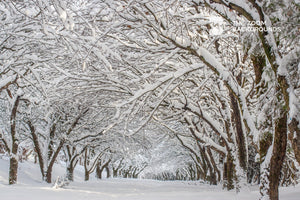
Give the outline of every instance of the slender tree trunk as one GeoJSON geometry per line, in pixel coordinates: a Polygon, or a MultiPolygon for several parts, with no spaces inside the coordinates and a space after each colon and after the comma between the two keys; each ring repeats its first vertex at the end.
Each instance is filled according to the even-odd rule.
{"type": "Polygon", "coordinates": [[[112,167],[113,173],[113,177],[118,177],[118,172],[120,169],[122,165],[124,158],[122,158],[119,163],[117,167],[115,168],[116,167],[112,167]]]}
{"type": "Polygon", "coordinates": [[[47,169],[46,176],[46,181],[47,183],[51,183],[52,182],[51,178],[52,180],[52,174],[53,166],[58,155],[60,151],[63,146],[64,142],[65,141],[61,140],[58,147],[52,157],[47,169]]]}
{"type": "Polygon", "coordinates": [[[39,163],[40,169],[43,179],[43,181],[45,177],[44,166],[44,162],[43,157],[39,143],[38,138],[35,132],[35,128],[31,122],[32,121],[28,121],[27,123],[30,129],[33,143],[35,148],[35,152],[36,151],[39,163]]]}
{"type": "Polygon", "coordinates": [[[299,165],[300,165],[300,132],[299,119],[293,118],[289,124],[288,126],[289,128],[289,140],[291,141],[292,147],[294,151],[295,155],[295,157],[299,165]]]}
{"type": "Polygon", "coordinates": [[[12,146],[10,160],[9,179],[9,184],[15,184],[17,181],[18,163],[17,155],[18,151],[18,141],[16,135],[16,118],[17,110],[20,100],[20,96],[17,96],[16,100],[15,100],[13,108],[11,114],[10,123],[11,121],[11,132],[12,146]]]}
{"type": "Polygon", "coordinates": [[[278,190],[281,172],[286,152],[287,138],[287,115],[285,111],[283,111],[284,113],[282,117],[277,120],[275,127],[273,150],[271,159],[270,164],[269,186],[269,195],[271,200],[278,200],[278,190]]]}
{"type": "Polygon", "coordinates": [[[12,151],[11,152],[12,154],[10,160],[9,179],[9,184],[16,184],[17,180],[18,164],[17,156],[18,144],[15,142],[13,145],[12,151]]]}
{"type": "Polygon", "coordinates": [[[110,176],[110,170],[108,166],[105,167],[107,174],[107,178],[110,178],[111,174],[110,176]]]}
{"type": "Polygon", "coordinates": [[[209,172],[210,170],[210,184],[213,185],[217,185],[217,181],[215,172],[214,171],[210,169],[209,172]]]}
{"type": "Polygon", "coordinates": [[[241,119],[239,106],[237,101],[232,93],[230,91],[231,106],[232,106],[233,114],[234,121],[236,130],[236,138],[239,162],[241,168],[246,172],[247,168],[247,155],[246,144],[243,129],[242,121],[241,119]]]}
{"type": "Polygon", "coordinates": [[[211,151],[209,147],[207,148],[207,152],[209,156],[211,162],[215,172],[217,173],[218,177],[218,182],[220,182],[221,178],[220,172],[217,166],[211,151]]]}
{"type": "Polygon", "coordinates": [[[223,182],[225,183],[224,187],[228,189],[226,190],[230,190],[234,189],[234,167],[233,158],[231,154],[231,152],[228,152],[226,163],[224,165],[224,174],[223,176],[225,181],[223,182]]]}
{"type": "Polygon", "coordinates": [[[96,168],[96,176],[98,179],[102,179],[102,177],[103,167],[102,169],[99,163],[96,168]]]}
{"type": "Polygon", "coordinates": [[[213,168],[213,164],[212,164],[210,159],[208,157],[206,152],[207,150],[203,147],[202,149],[198,143],[198,146],[201,152],[202,152],[202,156],[205,161],[207,164],[207,169],[209,170],[210,176],[210,180],[209,180],[211,185],[217,185],[216,173],[213,168]]]}
{"type": "Polygon", "coordinates": [[[89,180],[89,176],[90,174],[88,170],[85,170],[85,179],[83,180],[88,181],[89,180]]]}

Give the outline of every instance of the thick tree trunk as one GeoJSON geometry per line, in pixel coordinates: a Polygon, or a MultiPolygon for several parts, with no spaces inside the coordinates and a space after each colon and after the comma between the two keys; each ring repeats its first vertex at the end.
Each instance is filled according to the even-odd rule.
{"type": "Polygon", "coordinates": [[[74,181],[74,170],[79,161],[77,158],[79,154],[75,155],[72,159],[70,154],[69,156],[70,161],[67,167],[67,179],[70,181],[74,181]]]}
{"type": "Polygon", "coordinates": [[[113,167],[113,176],[114,178],[118,176],[118,169],[114,169],[113,167]]]}
{"type": "Polygon", "coordinates": [[[277,120],[275,127],[273,150],[271,159],[270,164],[269,186],[269,195],[271,200],[278,200],[278,190],[281,172],[286,152],[287,138],[287,115],[285,111],[283,111],[284,113],[282,117],[277,120]]]}
{"type": "Polygon", "coordinates": [[[71,163],[67,168],[67,179],[70,181],[74,181],[74,168],[71,163]]]}
{"type": "Polygon", "coordinates": [[[51,183],[52,181],[52,166],[50,169],[49,167],[46,173],[45,178],[45,179],[47,183],[51,183]]]}

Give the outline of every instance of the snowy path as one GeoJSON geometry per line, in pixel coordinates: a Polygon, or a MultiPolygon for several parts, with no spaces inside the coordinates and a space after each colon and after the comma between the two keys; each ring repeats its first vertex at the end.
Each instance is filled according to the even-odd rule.
{"type": "Polygon", "coordinates": [[[75,200],[151,200],[212,200],[257,199],[259,193],[255,192],[251,192],[251,195],[247,194],[239,194],[238,196],[233,192],[224,191],[218,186],[212,186],[188,182],[165,182],[146,180],[135,180],[113,179],[106,179],[108,180],[74,183],[73,183],[64,189],[55,189],[46,184],[41,185],[35,184],[34,185],[20,184],[16,186],[0,185],[0,189],[1,199],[10,200],[26,199],[35,200],[68,200],[66,199],[75,200]]]}
{"type": "MultiPolygon", "coordinates": [[[[164,182],[151,180],[123,179],[111,179],[97,180],[91,175],[91,181],[86,182],[82,181],[83,175],[82,170],[78,167],[75,178],[75,181],[65,188],[61,189],[54,189],[51,184],[42,183],[40,179],[40,173],[37,165],[30,162],[20,163],[19,170],[19,181],[17,185],[11,186],[7,184],[8,161],[0,159],[0,199],[11,200],[98,200],[254,200],[259,198],[259,194],[257,186],[237,194],[233,191],[230,192],[222,190],[221,186],[211,186],[199,182],[169,181],[164,182]]],[[[280,199],[285,200],[300,200],[300,185],[295,187],[281,188],[280,199]]],[[[58,175],[62,176],[64,173],[63,167],[56,165],[54,172],[54,178],[58,175]]]]}
{"type": "MultiPolygon", "coordinates": [[[[34,185],[20,184],[15,186],[11,186],[0,184],[0,189],[1,199],[10,200],[17,200],[21,199],[26,200],[105,200],[251,200],[258,199],[259,197],[258,191],[254,191],[242,192],[237,195],[235,192],[230,192],[224,191],[218,186],[212,186],[189,182],[164,182],[148,180],[135,180],[113,179],[107,179],[107,180],[73,183],[64,189],[55,189],[46,184],[32,184],[34,185]]],[[[284,188],[280,195],[282,200],[298,200],[300,192],[298,187],[296,188],[284,188]]]]}

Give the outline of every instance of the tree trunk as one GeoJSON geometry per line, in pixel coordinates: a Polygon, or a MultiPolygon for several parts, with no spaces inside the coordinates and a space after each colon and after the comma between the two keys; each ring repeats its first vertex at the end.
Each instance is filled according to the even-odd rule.
{"type": "Polygon", "coordinates": [[[53,166],[58,155],[60,151],[63,146],[64,142],[65,141],[61,140],[58,147],[52,157],[51,160],[47,169],[46,176],[46,181],[47,183],[51,183],[52,182],[51,178],[52,180],[52,172],[53,166]]]}
{"type": "Polygon", "coordinates": [[[74,181],[74,168],[71,163],[67,168],[67,179],[70,181],[74,181]]]}
{"type": "Polygon", "coordinates": [[[106,166],[105,168],[107,173],[107,178],[110,178],[110,171],[109,167],[106,166]]]}
{"type": "Polygon", "coordinates": [[[286,112],[283,110],[283,116],[276,121],[275,128],[273,150],[271,159],[270,164],[269,186],[269,195],[271,200],[278,200],[278,190],[281,172],[286,152],[287,138],[287,116],[286,112]]]}
{"type": "Polygon", "coordinates": [[[241,168],[245,171],[247,170],[247,155],[246,144],[243,129],[239,106],[237,101],[231,91],[229,97],[230,95],[231,104],[233,112],[233,116],[236,130],[236,138],[239,162],[241,168]]]}
{"type": "Polygon", "coordinates": [[[89,179],[89,173],[90,175],[89,171],[85,170],[85,179],[83,180],[88,181],[89,179]]]}
{"type": "Polygon", "coordinates": [[[48,169],[45,176],[46,180],[47,183],[51,183],[52,181],[52,168],[53,167],[49,168],[48,169]]]}
{"type": "Polygon", "coordinates": [[[99,163],[96,168],[96,176],[98,179],[102,179],[102,177],[103,167],[102,169],[99,163]]]}
{"type": "Polygon", "coordinates": [[[202,152],[203,161],[205,161],[208,171],[209,169],[210,176],[210,180],[209,180],[211,185],[217,185],[216,173],[213,168],[213,165],[210,159],[208,158],[205,147],[201,148],[201,147],[198,143],[198,147],[199,147],[201,154],[202,152]]]}
{"type": "Polygon", "coordinates": [[[209,172],[210,170],[210,185],[217,185],[217,180],[216,175],[214,171],[210,169],[209,172]]]}
{"type": "Polygon", "coordinates": [[[209,147],[207,148],[207,152],[209,156],[211,163],[214,169],[215,173],[217,173],[218,177],[217,179],[219,183],[221,179],[221,177],[220,172],[217,166],[211,151],[209,147]]]}
{"type": "Polygon", "coordinates": [[[289,124],[288,126],[289,128],[289,140],[291,141],[292,147],[294,151],[295,155],[295,157],[299,165],[300,165],[300,135],[299,120],[298,120],[295,118],[293,118],[289,124]]]}
{"type": "Polygon", "coordinates": [[[36,151],[39,163],[40,169],[43,179],[43,181],[45,177],[44,168],[44,162],[43,157],[39,143],[39,142],[38,138],[35,132],[35,128],[31,122],[32,121],[27,121],[28,126],[29,126],[32,138],[33,143],[35,148],[35,152],[36,151]]]}
{"type": "Polygon", "coordinates": [[[224,187],[228,189],[226,190],[230,190],[234,189],[234,167],[233,158],[230,152],[228,152],[227,159],[226,163],[224,163],[224,176],[223,174],[224,180],[224,187]]]}
{"type": "Polygon", "coordinates": [[[70,159],[71,156],[69,157],[70,161],[67,167],[67,179],[70,181],[74,181],[74,170],[79,161],[77,158],[79,154],[76,155],[72,158],[70,159]]]}
{"type": "Polygon", "coordinates": [[[118,169],[113,168],[113,176],[114,178],[118,176],[118,169]]]}
{"type": "Polygon", "coordinates": [[[17,156],[18,144],[15,142],[13,145],[12,151],[12,155],[10,159],[10,163],[9,176],[9,182],[10,186],[12,184],[16,184],[17,180],[18,163],[17,156]]]}
{"type": "Polygon", "coordinates": [[[17,96],[16,100],[15,100],[13,108],[11,114],[10,118],[11,126],[11,133],[12,145],[10,161],[9,178],[9,184],[15,184],[17,181],[18,161],[17,159],[18,147],[18,141],[16,137],[16,119],[17,109],[19,104],[20,98],[20,96],[17,96]]]}

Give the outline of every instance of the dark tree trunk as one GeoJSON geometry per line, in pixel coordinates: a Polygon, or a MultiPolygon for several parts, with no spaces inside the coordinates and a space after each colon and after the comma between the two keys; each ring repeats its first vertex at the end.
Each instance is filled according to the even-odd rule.
{"type": "Polygon", "coordinates": [[[226,190],[230,190],[234,189],[234,167],[233,160],[232,156],[230,152],[228,152],[226,163],[224,163],[224,176],[223,174],[224,181],[224,187],[228,189],[226,190]]]}
{"type": "Polygon", "coordinates": [[[113,177],[118,177],[118,173],[122,165],[124,158],[122,158],[119,163],[117,167],[115,168],[116,167],[112,167],[113,173],[113,177]]]}
{"type": "Polygon", "coordinates": [[[10,159],[10,163],[9,176],[9,184],[15,184],[17,181],[18,163],[18,160],[16,158],[18,148],[18,144],[14,142],[12,150],[12,155],[10,159]]]}
{"type": "Polygon", "coordinates": [[[48,169],[45,176],[46,180],[47,183],[51,183],[52,181],[52,168],[53,167],[49,168],[48,169]]]}
{"type": "Polygon", "coordinates": [[[69,153],[69,157],[70,161],[67,167],[67,179],[70,181],[74,181],[74,170],[79,161],[77,158],[79,155],[80,154],[77,154],[71,158],[72,157],[69,153]]]}
{"type": "Polygon", "coordinates": [[[200,170],[198,165],[196,164],[195,163],[196,167],[197,172],[196,170],[197,173],[196,176],[196,180],[200,180],[201,174],[201,170],[200,170]]]}
{"type": "Polygon", "coordinates": [[[104,166],[101,166],[101,162],[99,162],[98,166],[97,164],[96,173],[96,177],[100,179],[102,178],[102,173],[105,168],[107,172],[107,177],[111,176],[109,175],[109,171],[108,166],[111,161],[112,160],[108,160],[107,162],[102,165],[104,166]]]}
{"type": "Polygon", "coordinates": [[[20,98],[20,96],[17,96],[16,100],[15,100],[13,108],[11,114],[10,118],[11,126],[11,133],[12,145],[10,161],[9,178],[9,184],[15,184],[17,181],[18,163],[17,157],[18,149],[18,141],[16,135],[16,119],[17,109],[19,104],[20,98]]]}
{"type": "Polygon", "coordinates": [[[278,190],[281,172],[286,152],[287,138],[287,115],[285,111],[283,111],[284,113],[282,117],[278,119],[275,125],[275,130],[274,139],[273,150],[271,159],[270,164],[269,187],[269,191],[270,199],[273,200],[278,200],[278,190]]]}
{"type": "Polygon", "coordinates": [[[89,175],[90,175],[89,171],[85,170],[85,179],[83,180],[88,181],[89,179],[89,175]]]}
{"type": "Polygon", "coordinates": [[[215,173],[217,173],[218,177],[218,179],[217,177],[218,183],[221,179],[221,177],[220,172],[217,166],[211,151],[210,148],[207,148],[207,150],[209,157],[211,161],[211,163],[214,169],[215,173]]]}
{"type": "Polygon", "coordinates": [[[38,138],[35,132],[35,128],[31,122],[32,121],[28,121],[27,123],[30,129],[33,143],[35,148],[35,150],[37,154],[38,159],[41,173],[44,180],[45,175],[44,170],[44,162],[43,157],[39,143],[38,138]]]}
{"type": "Polygon", "coordinates": [[[99,163],[96,168],[96,176],[98,179],[102,179],[102,177],[103,167],[102,169],[99,163]]]}
{"type": "MultiPolygon", "coordinates": [[[[261,82],[262,76],[263,71],[266,64],[266,59],[264,55],[256,54],[252,54],[251,56],[251,60],[253,64],[255,75],[255,84],[257,85],[261,82]]],[[[259,91],[259,87],[257,87],[257,92],[259,91]]]]}
{"type": "Polygon", "coordinates": [[[67,179],[70,181],[74,181],[74,168],[71,163],[67,168],[67,179]]]}
{"type": "Polygon", "coordinates": [[[118,175],[118,169],[113,169],[113,177],[117,177],[118,175]]]}
{"type": "Polygon", "coordinates": [[[47,169],[46,176],[46,181],[47,183],[51,183],[52,182],[51,178],[52,180],[52,172],[53,166],[58,155],[60,151],[63,146],[64,142],[65,141],[61,140],[58,147],[52,157],[51,160],[47,169]]]}
{"type": "Polygon", "coordinates": [[[198,146],[202,155],[202,157],[205,162],[206,164],[207,162],[206,169],[207,167],[206,172],[208,168],[210,174],[210,178],[209,180],[211,185],[217,185],[216,175],[211,162],[206,153],[206,149],[203,147],[202,149],[201,147],[198,143],[198,146]]]}
{"type": "Polygon", "coordinates": [[[240,111],[238,103],[233,94],[230,91],[230,96],[231,104],[233,112],[233,116],[236,130],[236,139],[238,151],[238,155],[239,161],[241,167],[245,172],[247,169],[247,155],[246,144],[243,130],[241,117],[240,115],[240,111]]]}
{"type": "Polygon", "coordinates": [[[110,170],[108,166],[105,167],[107,174],[107,178],[110,178],[111,174],[110,176],[110,170]]]}

